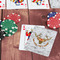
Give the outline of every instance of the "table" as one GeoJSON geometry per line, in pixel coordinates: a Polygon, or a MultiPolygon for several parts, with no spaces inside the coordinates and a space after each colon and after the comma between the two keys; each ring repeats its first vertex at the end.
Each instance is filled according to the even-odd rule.
{"type": "Polygon", "coordinates": [[[21,27],[22,24],[28,24],[39,25],[43,25],[47,28],[48,28],[46,23],[47,19],[47,14],[51,11],[53,11],[60,12],[60,9],[49,9],[45,10],[47,9],[41,10],[43,9],[39,10],[32,10],[24,9],[26,10],[22,9],[23,10],[19,9],[21,10],[0,10],[0,18],[2,21],[4,17],[11,13],[16,13],[21,15],[21,22],[20,22],[16,25],[18,25],[18,30],[14,35],[10,37],[6,37],[2,40],[1,45],[1,60],[60,60],[60,31],[59,33],[60,29],[56,29],[56,30],[58,33],[55,41],[50,55],[48,58],[34,53],[26,51],[19,51],[19,43],[20,39],[21,27]],[[28,13],[29,11],[29,15],[28,13]]]}

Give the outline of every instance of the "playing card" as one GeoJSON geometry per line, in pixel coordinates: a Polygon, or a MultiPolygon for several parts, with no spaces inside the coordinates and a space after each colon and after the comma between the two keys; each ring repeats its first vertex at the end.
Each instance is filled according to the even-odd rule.
{"type": "Polygon", "coordinates": [[[49,5],[48,0],[28,0],[28,5],[29,9],[49,9],[49,5]]]}
{"type": "Polygon", "coordinates": [[[5,9],[5,0],[0,0],[0,9],[5,9]]]}
{"type": "Polygon", "coordinates": [[[45,56],[47,56],[47,58],[50,54],[50,52],[52,48],[54,41],[56,37],[57,33],[56,31],[50,30],[45,28],[35,27],[34,30],[31,35],[28,41],[27,42],[26,46],[25,44],[25,49],[32,52],[45,56]]]}
{"type": "Polygon", "coordinates": [[[23,24],[21,28],[21,34],[20,39],[19,50],[25,50],[24,47],[29,39],[32,32],[33,32],[35,26],[36,27],[37,26],[41,28],[46,28],[44,26],[34,25],[27,25],[23,24]]]}
{"type": "Polygon", "coordinates": [[[51,9],[52,8],[60,8],[60,0],[50,0],[51,9]]]}
{"type": "Polygon", "coordinates": [[[7,0],[7,9],[27,9],[27,0],[7,0]]]}

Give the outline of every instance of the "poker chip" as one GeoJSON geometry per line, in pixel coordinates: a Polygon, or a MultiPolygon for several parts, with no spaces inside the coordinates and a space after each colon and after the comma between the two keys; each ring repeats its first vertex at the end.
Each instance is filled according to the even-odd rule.
{"type": "Polygon", "coordinates": [[[1,26],[1,30],[4,31],[5,31],[6,35],[4,36],[12,36],[16,31],[17,33],[18,28],[14,21],[13,20],[9,20],[7,19],[3,21],[2,20],[1,26]]]}
{"type": "Polygon", "coordinates": [[[55,16],[48,19],[47,22],[48,27],[55,29],[60,27],[60,13],[57,13],[55,16]]]}
{"type": "Polygon", "coordinates": [[[0,30],[0,40],[2,40],[5,36],[6,33],[5,32],[0,30]]]}
{"type": "Polygon", "coordinates": [[[0,19],[0,24],[1,26],[1,22],[2,22],[0,19]]]}
{"type": "Polygon", "coordinates": [[[17,23],[21,21],[21,16],[15,13],[10,13],[12,14],[7,15],[7,17],[6,17],[2,20],[6,20],[7,19],[15,21],[15,23],[17,23]]]}
{"type": "Polygon", "coordinates": [[[1,23],[2,21],[0,19],[0,31],[1,29],[1,23]]]}
{"type": "Polygon", "coordinates": [[[1,22],[2,22],[0,19],[0,24],[1,26],[1,22]]]}
{"type": "Polygon", "coordinates": [[[48,19],[55,16],[57,13],[58,12],[50,12],[47,17],[48,19]]]}
{"type": "Polygon", "coordinates": [[[7,19],[7,17],[5,17],[4,19],[3,17],[3,21],[7,19]]]}

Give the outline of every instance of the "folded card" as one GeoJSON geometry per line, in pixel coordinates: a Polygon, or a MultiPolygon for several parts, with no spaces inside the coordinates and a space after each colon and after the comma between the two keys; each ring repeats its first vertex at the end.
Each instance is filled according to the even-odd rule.
{"type": "Polygon", "coordinates": [[[31,33],[33,32],[35,27],[37,26],[41,28],[45,28],[45,26],[33,25],[27,25],[23,24],[21,28],[21,34],[20,39],[19,50],[25,50],[24,46],[25,46],[30,37],[31,33]]]}
{"type": "Polygon", "coordinates": [[[54,42],[56,37],[57,33],[56,31],[50,30],[45,28],[35,27],[34,30],[31,35],[28,41],[27,42],[26,46],[25,44],[25,49],[32,52],[42,55],[48,57],[49,56],[54,42]]]}

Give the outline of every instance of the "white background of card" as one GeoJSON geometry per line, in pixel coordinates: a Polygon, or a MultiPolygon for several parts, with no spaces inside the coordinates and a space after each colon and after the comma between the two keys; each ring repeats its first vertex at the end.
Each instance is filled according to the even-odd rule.
{"type": "Polygon", "coordinates": [[[33,28],[37,26],[41,28],[46,28],[44,26],[34,25],[25,25],[23,24],[21,28],[21,32],[20,39],[19,50],[26,50],[24,48],[26,41],[27,43],[26,36],[25,34],[27,29],[30,31],[31,27],[33,29],[35,29],[33,28]],[[23,26],[25,26],[26,30],[23,30],[23,26]]]}
{"type": "MultiPolygon", "coordinates": [[[[5,6],[5,0],[0,0],[1,1],[3,2],[1,4],[0,2],[1,7],[4,3],[5,6]]],[[[0,9],[5,9],[5,7],[3,8],[2,6],[0,9]]]]}
{"type": "MultiPolygon", "coordinates": [[[[28,8],[24,6],[26,5],[15,6],[17,5],[13,2],[9,0],[7,0],[7,9],[26,9],[28,8]]],[[[27,0],[23,0],[25,1],[22,3],[27,4],[27,0]]]]}
{"type": "Polygon", "coordinates": [[[28,0],[28,3],[29,9],[49,9],[49,5],[48,0],[45,0],[45,4],[48,4],[48,8],[44,5],[45,6],[41,5],[40,6],[35,3],[32,2],[32,0],[28,0]]]}

